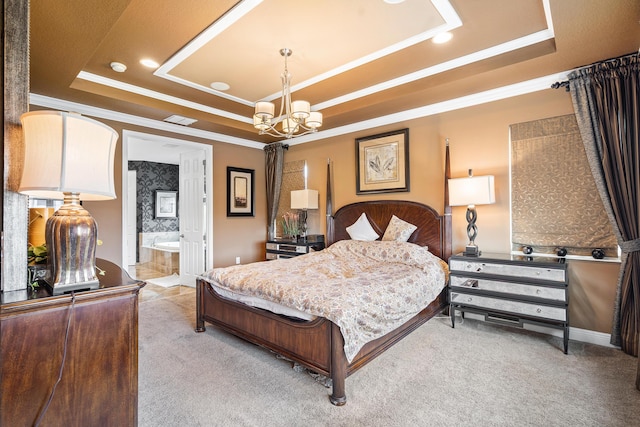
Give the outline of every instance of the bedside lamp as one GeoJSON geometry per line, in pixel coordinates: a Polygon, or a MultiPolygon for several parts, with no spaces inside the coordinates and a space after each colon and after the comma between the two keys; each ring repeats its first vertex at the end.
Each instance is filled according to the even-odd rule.
{"type": "Polygon", "coordinates": [[[113,177],[115,148],[118,135],[113,129],[92,119],[77,114],[54,111],[36,111],[23,114],[21,118],[25,147],[23,175],[18,191],[32,197],[46,199],[64,199],[63,205],[46,222],[45,237],[48,253],[48,270],[44,280],[54,295],[80,290],[97,289],[99,284],[96,274],[95,259],[97,236],[97,223],[80,204],[81,200],[96,201],[116,198],[113,177]]]}
{"type": "Polygon", "coordinates": [[[472,174],[472,169],[469,169],[469,176],[465,178],[448,179],[449,193],[450,206],[467,206],[466,218],[468,222],[467,233],[469,240],[465,250],[464,255],[469,256],[479,256],[480,252],[475,242],[477,234],[477,225],[476,227],[477,214],[475,206],[483,204],[490,204],[495,203],[494,176],[490,175],[474,177],[472,174]]]}
{"type": "Polygon", "coordinates": [[[303,190],[295,190],[291,192],[291,209],[296,209],[301,211],[302,229],[302,237],[306,236],[307,226],[307,209],[318,209],[318,191],[307,189],[303,190]]]}

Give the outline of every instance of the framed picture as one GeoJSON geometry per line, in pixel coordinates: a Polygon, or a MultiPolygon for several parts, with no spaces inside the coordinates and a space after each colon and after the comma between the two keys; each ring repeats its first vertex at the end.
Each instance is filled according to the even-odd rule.
{"type": "Polygon", "coordinates": [[[231,167],[227,167],[227,216],[254,216],[254,170],[231,167]]]}
{"type": "Polygon", "coordinates": [[[356,180],[356,194],[360,195],[374,193],[405,192],[409,191],[410,174],[409,169],[409,129],[395,131],[356,139],[356,157],[357,161],[356,180]]]}
{"type": "Polygon", "coordinates": [[[173,218],[177,217],[177,191],[157,190],[155,192],[155,218],[173,218]]]}

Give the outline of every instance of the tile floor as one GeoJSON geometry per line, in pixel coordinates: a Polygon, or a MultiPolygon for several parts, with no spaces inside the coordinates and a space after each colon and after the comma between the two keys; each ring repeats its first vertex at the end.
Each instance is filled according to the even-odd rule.
{"type": "MultiPolygon", "coordinates": [[[[183,294],[195,294],[195,288],[187,286],[175,286],[167,288],[151,284],[146,284],[142,289],[139,299],[140,303],[151,300],[161,298],[183,294]]],[[[138,266],[128,266],[127,271],[131,277],[140,280],[145,280],[164,276],[164,274],[160,272],[147,268],[138,266]]]]}

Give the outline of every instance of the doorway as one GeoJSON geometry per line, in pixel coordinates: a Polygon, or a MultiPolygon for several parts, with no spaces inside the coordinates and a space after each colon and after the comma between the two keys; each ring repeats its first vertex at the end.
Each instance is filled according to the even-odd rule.
{"type": "MultiPolygon", "coordinates": [[[[195,277],[213,265],[212,241],[212,179],[212,146],[190,141],[125,130],[123,132],[122,177],[123,183],[122,202],[123,262],[132,277],[147,281],[151,284],[157,281],[159,286],[170,287],[178,284],[195,287],[195,277]],[[137,177],[129,172],[129,161],[157,163],[161,166],[174,165],[179,171],[178,178],[180,182],[177,194],[177,209],[175,223],[180,227],[169,232],[155,232],[147,233],[136,225],[142,215],[139,211],[140,203],[133,202],[135,185],[129,181],[137,177]],[[136,264],[131,265],[131,253],[137,252],[136,264]],[[147,269],[140,261],[148,262],[154,260],[152,264],[144,265],[159,268],[147,269]],[[167,267],[167,263],[176,264],[167,267]]],[[[156,207],[145,205],[143,210],[147,216],[156,207]]]]}

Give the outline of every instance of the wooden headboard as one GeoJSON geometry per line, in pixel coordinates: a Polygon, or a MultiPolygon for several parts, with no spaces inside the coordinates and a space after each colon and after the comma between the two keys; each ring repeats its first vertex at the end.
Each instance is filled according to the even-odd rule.
{"type": "Polygon", "coordinates": [[[418,227],[407,241],[428,247],[430,252],[447,262],[452,253],[452,226],[451,209],[449,202],[448,181],[450,177],[450,166],[449,143],[447,138],[445,149],[444,182],[444,214],[440,215],[431,207],[417,202],[396,200],[386,200],[359,202],[343,206],[332,215],[333,202],[332,198],[331,171],[330,160],[327,165],[327,246],[337,241],[351,239],[345,228],[354,223],[363,212],[367,215],[370,223],[378,235],[382,237],[390,220],[393,215],[418,227]]]}
{"type": "Polygon", "coordinates": [[[418,227],[407,241],[423,246],[428,246],[430,252],[444,260],[448,260],[451,255],[451,215],[439,215],[435,209],[421,203],[410,201],[381,200],[377,201],[358,202],[341,207],[330,220],[332,221],[332,227],[328,227],[329,233],[327,242],[329,245],[337,241],[351,239],[345,228],[354,223],[364,211],[373,228],[381,239],[390,220],[393,215],[418,227]]]}

